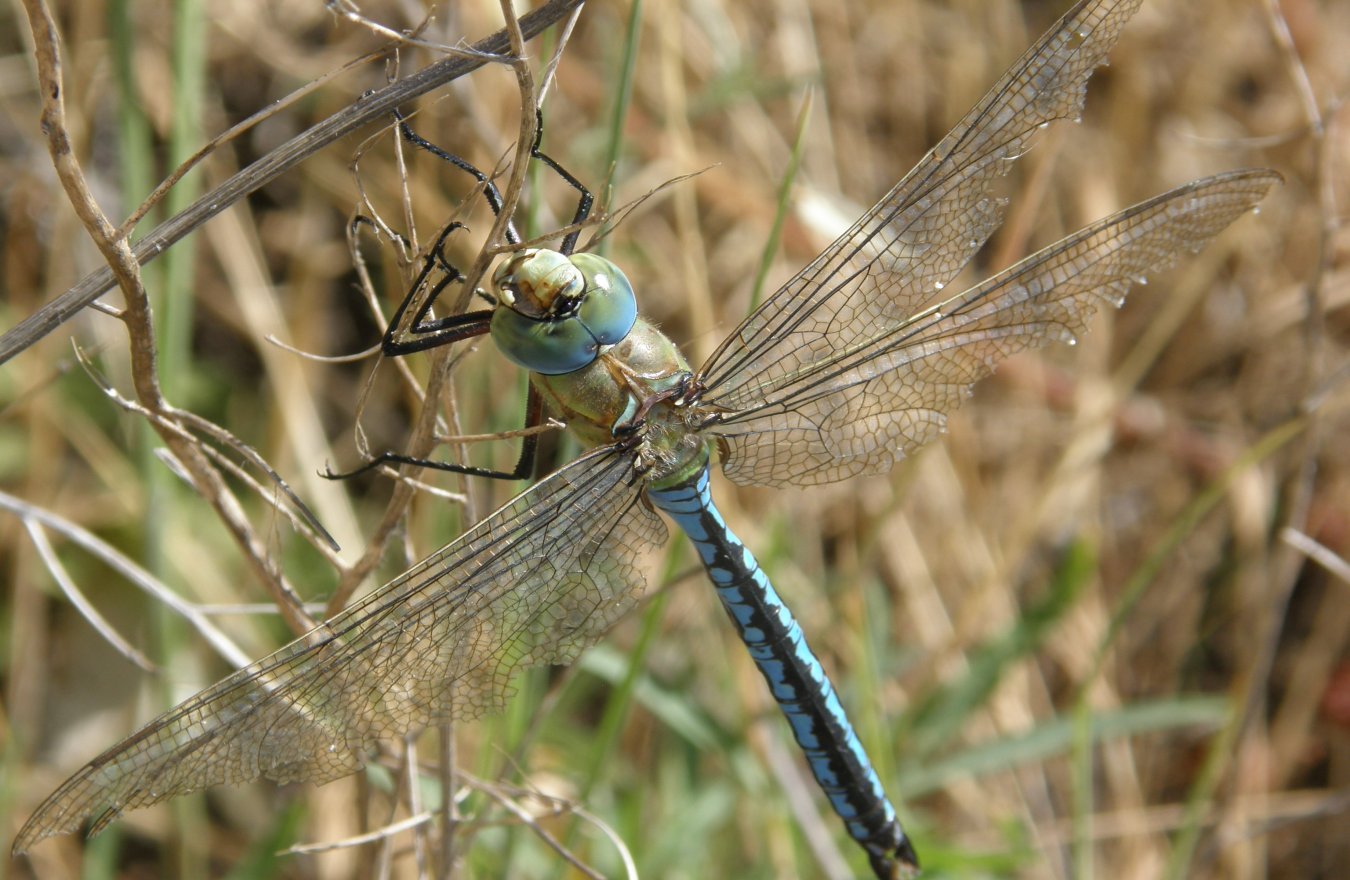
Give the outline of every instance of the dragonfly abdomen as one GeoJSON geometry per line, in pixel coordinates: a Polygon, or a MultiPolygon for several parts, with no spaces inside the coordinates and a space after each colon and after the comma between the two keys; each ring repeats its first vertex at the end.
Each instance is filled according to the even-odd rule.
{"type": "Polygon", "coordinates": [[[731,532],[712,501],[706,463],[693,477],[672,486],[647,490],[652,502],[671,517],[692,540],[726,610],[789,724],[817,781],[853,838],[867,850],[878,877],[897,877],[918,867],[916,855],[822,665],[812,652],[797,621],[746,546],[731,532]]]}

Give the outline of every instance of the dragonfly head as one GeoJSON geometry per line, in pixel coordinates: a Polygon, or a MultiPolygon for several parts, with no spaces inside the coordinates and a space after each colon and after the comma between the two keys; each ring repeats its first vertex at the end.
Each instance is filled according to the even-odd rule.
{"type": "Polygon", "coordinates": [[[531,249],[520,252],[497,268],[492,280],[500,303],[491,320],[491,334],[507,358],[528,369],[550,375],[572,372],[594,363],[602,347],[616,344],[626,337],[637,319],[636,299],[629,280],[613,263],[597,255],[586,253],[566,255],[548,249],[531,249]]]}
{"type": "Polygon", "coordinates": [[[503,303],[523,316],[536,319],[564,316],[574,311],[584,293],[586,284],[580,269],[562,253],[546,249],[529,249],[516,254],[498,267],[493,276],[493,284],[503,303]]]}

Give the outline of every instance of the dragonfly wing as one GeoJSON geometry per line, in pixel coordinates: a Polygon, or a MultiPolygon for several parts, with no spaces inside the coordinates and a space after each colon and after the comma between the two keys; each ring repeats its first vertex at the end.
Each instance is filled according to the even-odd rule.
{"type": "Polygon", "coordinates": [[[641,499],[642,483],[634,478],[632,453],[608,446],[588,454],[517,497],[453,543],[298,640],[198,694],[95,759],[61,786],[28,821],[14,844],[16,853],[47,836],[72,831],[93,818],[93,834],[124,811],[212,785],[258,779],[324,782],[361,769],[377,739],[397,736],[441,721],[472,718],[501,707],[510,694],[512,673],[525,666],[571,662],[635,604],[645,583],[639,559],[645,548],[664,539],[666,528],[641,499]]]}
{"type": "Polygon", "coordinates": [[[842,345],[874,332],[878,325],[900,324],[951,281],[1002,221],[1002,203],[990,194],[991,186],[1026,152],[1038,131],[1050,122],[1081,115],[1087,80],[1104,59],[1142,0],[1084,0],[1069,11],[1014,64],[970,112],[900,182],[841,237],[760,306],[714,353],[700,372],[707,391],[703,400],[732,411],[759,404],[794,385],[802,370],[842,345]]]}
{"type": "Polygon", "coordinates": [[[1281,177],[1273,171],[1243,170],[1202,179],[1136,205],[1065,238],[978,285],[909,317],[856,336],[834,340],[788,378],[771,374],[744,388],[753,404],[727,414],[710,430],[725,440],[725,471],[736,482],[761,485],[813,484],[884,471],[943,430],[947,414],[960,405],[971,384],[991,372],[997,362],[1011,353],[1055,341],[1073,342],[1101,302],[1118,306],[1131,284],[1171,264],[1182,252],[1196,251],[1241,214],[1252,209],[1281,177]]]}

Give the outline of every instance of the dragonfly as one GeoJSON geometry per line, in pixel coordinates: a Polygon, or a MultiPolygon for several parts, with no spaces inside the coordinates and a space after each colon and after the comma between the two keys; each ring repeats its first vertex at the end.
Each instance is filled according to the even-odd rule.
{"type": "Polygon", "coordinates": [[[756,486],[814,485],[887,471],[940,433],[973,384],[1012,353],[1078,338],[1099,306],[1119,306],[1130,287],[1199,248],[1256,205],[1281,178],[1272,170],[1242,169],[1197,180],[1098,221],[955,295],[943,292],[998,227],[1004,207],[991,188],[1051,121],[1079,118],[1089,76],[1104,60],[1142,0],[1080,0],[1012,66],[950,133],[848,230],[750,314],[695,371],[675,344],[640,315],[632,285],[618,266],[565,238],[558,250],[530,246],[511,252],[492,274],[494,309],[430,319],[430,297],[404,300],[394,323],[411,335],[398,343],[391,326],[385,350],[396,355],[486,333],[508,359],[530,371],[530,410],[562,420],[590,450],[511,500],[456,540],[292,643],[204,690],[97,757],[57,789],[26,822],[13,846],[17,854],[49,836],[84,828],[95,834],[126,811],[209,786],[254,780],[326,782],[362,769],[377,742],[450,720],[468,720],[503,708],[519,669],[572,662],[640,601],[645,586],[644,553],[668,537],[661,511],[692,541],[718,596],[788,723],[817,783],[879,879],[916,875],[920,860],[820,661],[752,553],[730,530],[710,496],[710,470],[715,459],[731,482],[756,486]]]}

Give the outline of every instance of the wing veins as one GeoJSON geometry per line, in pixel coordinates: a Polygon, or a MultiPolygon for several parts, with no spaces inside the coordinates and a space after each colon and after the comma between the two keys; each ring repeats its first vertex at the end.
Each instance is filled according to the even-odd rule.
{"type": "MultiPolygon", "coordinates": [[[[1000,80],[936,147],[929,151],[899,184],[797,276],[790,280],[735,330],[709,359],[701,372],[707,387],[714,389],[794,332],[791,328],[812,316],[838,292],[885,256],[886,247],[857,271],[818,298],[819,288],[789,309],[780,306],[798,296],[806,285],[824,284],[880,235],[888,246],[902,240],[948,196],[994,163],[1011,161],[1022,154],[1008,155],[1010,145],[1033,136],[1041,126],[1082,108],[1082,93],[1095,63],[1066,83],[1057,83],[1058,75],[1088,51],[1104,56],[1140,0],[1127,0],[1119,7],[1111,3],[1084,13],[1095,4],[1085,1],[1070,11],[1002,76],[1000,80]],[[1052,115],[1051,108],[1038,108],[1035,99],[1043,94],[1036,83],[1047,82],[1058,85],[1051,94],[1081,92],[1068,106],[1068,110],[1052,115]],[[888,228],[896,217],[935,195],[931,204],[895,231],[888,228]],[[1009,118],[989,131],[982,130],[983,121],[1009,111],[1009,118]],[[754,325],[758,338],[747,343],[745,333],[754,325]],[[1066,53],[1063,47],[1076,38],[1082,41],[1066,53]],[[1006,132],[1025,120],[1027,124],[1009,136],[1006,132]],[[766,314],[771,316],[762,328],[755,322],[766,314]],[[1106,25],[1099,46],[1092,39],[1106,25]],[[965,154],[972,142],[977,152],[965,154]],[[1039,67],[1038,76],[1028,74],[1039,67]],[[1013,107],[1022,98],[1023,106],[1013,107]]],[[[940,251],[967,230],[957,228],[941,231],[945,237],[928,242],[921,252],[940,251]]],[[[968,253],[950,273],[953,277],[970,257],[968,253]]],[[[998,224],[981,233],[985,239],[998,224]]]]}
{"type": "MultiPolygon", "coordinates": [[[[627,575],[632,559],[599,556],[619,541],[652,540],[655,518],[632,520],[641,488],[626,478],[633,456],[612,446],[593,451],[516,498],[441,551],[306,635],[165,713],[90,762],[53,793],[25,824],[14,845],[20,851],[45,836],[74,828],[87,817],[99,828],[125,810],[210,784],[267,776],[284,779],[291,768],[314,770],[304,778],[321,778],[326,758],[312,751],[316,733],[354,752],[334,759],[330,771],[365,762],[355,747],[367,747],[391,726],[409,729],[423,715],[437,717],[437,703],[425,699],[425,686],[451,686],[487,668],[486,694],[496,700],[496,688],[509,686],[509,672],[538,653],[515,654],[513,647],[529,642],[530,626],[567,611],[567,598],[589,598],[578,590],[584,584],[599,584],[595,605],[629,596],[627,575]],[[369,688],[332,702],[335,681],[383,685],[389,647],[404,639],[451,644],[466,637],[483,650],[462,659],[477,661],[447,677],[446,667],[433,664],[398,682],[389,707],[362,705],[369,688]],[[548,578],[558,592],[521,607],[504,640],[481,641],[482,609],[494,607],[523,584],[504,575],[530,562],[537,559],[531,574],[548,578]],[[205,773],[181,759],[218,749],[225,762],[205,773]],[[364,678],[357,663],[374,654],[386,659],[364,678]],[[453,566],[480,559],[482,564],[452,579],[453,566]],[[595,504],[617,494],[631,496],[616,505],[595,504]],[[352,713],[334,724],[333,706],[352,713]],[[261,746],[275,740],[291,751],[274,751],[261,746]],[[406,601],[421,596],[420,607],[408,614],[406,601]],[[507,552],[525,547],[527,554],[515,559],[507,552]],[[469,609],[461,621],[452,619],[456,609],[469,609]],[[574,528],[588,528],[590,533],[575,536],[574,528]],[[577,553],[569,539],[581,541],[577,553]],[[406,612],[407,621],[391,619],[406,612]]],[[[583,621],[567,633],[591,639],[583,621]]],[[[471,712],[482,692],[470,691],[471,712]]]]}

